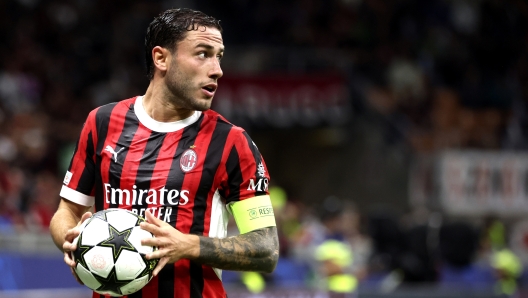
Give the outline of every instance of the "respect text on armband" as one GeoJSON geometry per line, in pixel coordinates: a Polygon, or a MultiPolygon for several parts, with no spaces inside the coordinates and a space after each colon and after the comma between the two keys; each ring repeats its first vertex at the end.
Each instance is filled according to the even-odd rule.
{"type": "Polygon", "coordinates": [[[252,219],[256,219],[260,217],[270,216],[274,216],[274,212],[272,207],[270,206],[262,206],[260,207],[252,208],[248,210],[249,217],[252,219]]]}

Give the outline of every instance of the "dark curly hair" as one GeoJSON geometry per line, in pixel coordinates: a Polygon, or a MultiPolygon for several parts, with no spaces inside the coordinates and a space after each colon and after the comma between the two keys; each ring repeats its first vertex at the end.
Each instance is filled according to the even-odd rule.
{"type": "Polygon", "coordinates": [[[210,27],[215,28],[222,32],[222,28],[219,21],[214,18],[207,15],[202,12],[186,8],[180,8],[178,9],[170,9],[163,12],[152,21],[148,27],[145,39],[145,59],[148,79],[152,80],[154,73],[154,67],[152,57],[152,49],[156,46],[160,46],[169,49],[172,53],[177,43],[185,38],[187,32],[193,30],[198,30],[199,27],[210,27]]]}

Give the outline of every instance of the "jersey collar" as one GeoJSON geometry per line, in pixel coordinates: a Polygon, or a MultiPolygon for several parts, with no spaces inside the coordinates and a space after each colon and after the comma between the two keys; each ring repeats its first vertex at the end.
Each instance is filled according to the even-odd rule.
{"type": "Polygon", "coordinates": [[[141,123],[146,127],[153,131],[164,133],[172,132],[177,131],[186,127],[196,122],[200,117],[202,113],[201,111],[195,111],[192,115],[187,118],[178,121],[170,122],[160,122],[155,120],[148,115],[144,108],[142,100],[143,96],[138,96],[135,101],[134,108],[135,113],[141,123]]]}

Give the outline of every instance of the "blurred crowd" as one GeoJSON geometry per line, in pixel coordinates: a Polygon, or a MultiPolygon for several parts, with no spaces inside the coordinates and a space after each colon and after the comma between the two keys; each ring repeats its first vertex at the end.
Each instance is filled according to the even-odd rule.
{"type": "Polygon", "coordinates": [[[338,293],[352,293],[361,288],[363,292],[374,290],[389,293],[409,286],[424,285],[454,294],[458,291],[469,293],[490,293],[512,295],[528,285],[528,276],[519,257],[508,246],[508,225],[499,219],[491,217],[475,221],[451,219],[439,213],[425,210],[415,210],[406,214],[400,214],[384,209],[359,212],[351,200],[330,196],[317,205],[309,205],[300,200],[288,196],[282,188],[274,185],[270,191],[279,228],[281,256],[277,268],[272,274],[262,275],[258,278],[235,272],[224,272],[225,283],[244,285],[251,291],[258,293],[268,287],[293,288],[297,287],[332,291],[338,293]]]}
{"type": "Polygon", "coordinates": [[[0,229],[7,231],[25,230],[36,231],[46,230],[59,200],[60,185],[80,130],[88,112],[96,106],[141,94],[146,88],[148,82],[144,74],[142,59],[142,48],[145,31],[150,21],[160,10],[162,2],[120,1],[23,1],[9,0],[0,2],[0,91],[0,229]]]}
{"type": "MultiPolygon", "coordinates": [[[[74,144],[87,113],[98,105],[142,94],[147,85],[143,64],[143,42],[145,30],[151,19],[163,9],[182,6],[199,9],[222,20],[226,46],[281,47],[296,50],[338,49],[348,57],[347,62],[335,69],[326,69],[324,63],[310,65],[304,70],[310,72],[339,71],[348,77],[357,116],[374,115],[384,127],[386,145],[400,147],[411,154],[435,152],[447,148],[528,149],[528,2],[521,0],[393,0],[202,1],[198,3],[182,0],[168,1],[0,0],[0,164],[0,232],[45,231],[59,200],[58,193],[74,144]]],[[[417,223],[414,217],[398,217],[388,212],[364,215],[346,200],[329,196],[321,206],[309,206],[300,198],[285,200],[276,214],[281,232],[281,255],[285,257],[276,272],[291,283],[317,283],[318,277],[335,271],[344,273],[365,284],[379,282],[389,289],[402,282],[438,282],[464,277],[476,283],[520,276],[521,268],[499,271],[489,256],[506,246],[497,239],[492,246],[489,231],[495,223],[484,221],[476,227],[467,223],[435,224],[435,217],[427,216],[417,223]],[[330,262],[331,257],[340,256],[337,265],[330,262]],[[331,239],[338,242],[319,246],[331,239]]],[[[278,276],[263,276],[264,280],[280,283],[278,276]]]]}
{"type": "Polygon", "coordinates": [[[527,39],[528,35],[528,4],[524,1],[389,1],[364,1],[368,7],[362,17],[372,21],[366,27],[376,31],[375,37],[368,40],[368,46],[361,46],[357,67],[357,71],[365,75],[369,84],[364,90],[365,98],[369,105],[385,117],[387,129],[387,143],[405,146],[415,152],[428,153],[449,148],[464,149],[527,149],[528,125],[527,111],[528,91],[526,87],[528,63],[527,39]]]}

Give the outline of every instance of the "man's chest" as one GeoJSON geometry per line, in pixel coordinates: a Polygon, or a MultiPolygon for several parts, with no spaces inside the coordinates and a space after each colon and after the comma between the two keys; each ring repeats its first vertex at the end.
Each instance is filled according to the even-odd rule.
{"type": "Polygon", "coordinates": [[[215,180],[220,162],[219,158],[212,158],[208,148],[195,138],[187,138],[178,134],[146,133],[138,132],[132,135],[109,135],[101,146],[96,158],[99,165],[98,169],[102,187],[100,188],[106,203],[112,205],[149,206],[184,206],[192,204],[197,196],[207,197],[218,187],[219,179],[215,180]]]}

